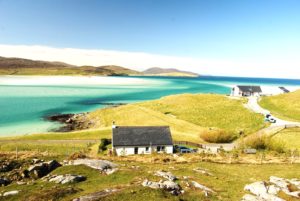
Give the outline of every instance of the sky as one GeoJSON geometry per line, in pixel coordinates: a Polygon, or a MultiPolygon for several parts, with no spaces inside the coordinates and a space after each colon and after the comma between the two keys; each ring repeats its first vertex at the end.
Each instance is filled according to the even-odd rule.
{"type": "Polygon", "coordinates": [[[77,65],[93,65],[97,66],[113,64],[140,70],[153,67],[177,68],[183,70],[189,70],[200,74],[228,76],[300,78],[300,1],[296,0],[169,0],[55,0],[0,0],[0,56],[13,57],[18,57],[41,60],[61,61],[77,65]]]}

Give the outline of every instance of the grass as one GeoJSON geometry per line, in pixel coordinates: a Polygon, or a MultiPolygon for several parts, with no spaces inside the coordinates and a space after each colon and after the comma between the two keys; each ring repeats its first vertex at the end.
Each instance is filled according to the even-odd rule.
{"type": "MultiPolygon", "coordinates": [[[[268,180],[271,175],[286,178],[299,178],[300,174],[299,170],[300,164],[266,164],[260,165],[238,164],[221,164],[204,162],[176,163],[141,163],[135,162],[123,161],[119,163],[121,168],[115,173],[111,175],[101,175],[98,171],[82,165],[76,166],[64,166],[55,170],[52,174],[78,174],[86,176],[88,180],[75,184],[69,185],[67,184],[63,185],[45,182],[39,180],[28,185],[20,185],[14,184],[5,187],[1,187],[1,192],[5,192],[11,190],[21,190],[22,192],[15,196],[6,197],[5,200],[37,200],[41,197],[47,196],[51,198],[59,193],[63,196],[56,200],[71,200],[80,196],[110,188],[115,188],[124,189],[117,193],[102,199],[106,201],[121,201],[130,200],[134,201],[153,200],[209,200],[213,201],[220,200],[225,201],[240,200],[242,196],[246,193],[243,189],[245,185],[255,181],[268,180]],[[178,183],[184,188],[185,192],[183,195],[177,197],[163,191],[142,187],[140,183],[146,178],[153,181],[158,181],[162,178],[153,175],[153,172],[161,169],[170,171],[174,174],[179,177],[178,183]],[[189,188],[185,188],[186,184],[182,179],[183,176],[189,176],[191,180],[196,181],[215,190],[217,193],[209,198],[205,198],[202,192],[198,190],[189,188]],[[209,176],[196,173],[192,170],[199,167],[205,168],[215,176],[209,176]],[[72,188],[77,190],[77,192],[63,194],[62,192],[68,188],[72,188]],[[132,166],[140,166],[133,171],[132,166]]],[[[0,200],[4,199],[1,196],[0,200]]]]}
{"type": "Polygon", "coordinates": [[[265,97],[263,97],[259,103],[263,108],[270,110],[273,115],[283,119],[295,121],[300,121],[300,90],[290,93],[273,96],[265,97]]]}
{"type": "Polygon", "coordinates": [[[115,121],[118,125],[135,126],[150,126],[169,125],[171,129],[173,139],[178,140],[187,140],[191,141],[202,142],[202,141],[199,137],[199,133],[203,128],[183,120],[177,119],[161,113],[161,112],[142,107],[137,104],[128,105],[112,108],[101,109],[90,113],[89,116],[90,119],[94,119],[95,122],[100,122],[95,127],[102,128],[110,128],[113,121],[115,121]]]}
{"type": "Polygon", "coordinates": [[[294,149],[298,149],[300,152],[300,128],[287,128],[289,129],[285,129],[280,132],[273,137],[271,138],[274,140],[283,142],[286,148],[291,150],[294,149]]]}
{"type": "Polygon", "coordinates": [[[243,132],[247,134],[254,132],[263,127],[263,117],[248,110],[242,104],[242,100],[238,100],[230,99],[223,95],[203,94],[191,95],[193,94],[186,94],[180,95],[168,96],[158,100],[141,103],[140,105],[163,113],[171,115],[176,118],[184,120],[203,127],[216,127],[231,132],[243,132]]]}
{"type": "Polygon", "coordinates": [[[0,139],[7,140],[99,140],[102,138],[111,138],[111,129],[107,128],[102,129],[92,130],[88,130],[69,132],[58,132],[39,134],[34,134],[18,136],[8,137],[1,137],[0,139]]]}
{"type": "Polygon", "coordinates": [[[230,133],[223,130],[217,129],[211,129],[213,130],[208,130],[201,133],[200,137],[206,141],[206,142],[217,143],[227,143],[231,142],[237,138],[238,137],[230,133]]]}
{"type": "Polygon", "coordinates": [[[32,152],[45,155],[58,156],[68,156],[72,154],[72,153],[79,152],[87,153],[89,151],[89,147],[93,144],[87,143],[81,143],[83,142],[77,143],[70,143],[58,142],[54,143],[44,142],[26,142],[18,141],[16,142],[11,142],[1,143],[0,146],[0,152],[16,152],[16,150],[21,154],[25,152],[32,152]]]}
{"type": "Polygon", "coordinates": [[[200,134],[210,128],[215,128],[222,129],[234,136],[242,134],[250,134],[264,127],[263,117],[250,111],[243,106],[243,100],[234,100],[222,95],[200,94],[195,95],[189,94],[184,94],[180,95],[174,95],[165,97],[158,100],[150,101],[122,106],[113,108],[100,109],[90,113],[88,117],[98,123],[94,128],[104,128],[110,126],[114,120],[119,125],[125,125],[129,126],[144,125],[150,126],[161,125],[169,125],[171,129],[173,138],[176,140],[184,140],[196,142],[204,142],[200,137],[200,134]]]}

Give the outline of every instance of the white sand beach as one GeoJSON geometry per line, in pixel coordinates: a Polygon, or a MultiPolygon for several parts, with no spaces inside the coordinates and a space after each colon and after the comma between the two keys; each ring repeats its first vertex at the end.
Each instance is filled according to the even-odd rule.
{"type": "Polygon", "coordinates": [[[13,76],[7,75],[9,76],[0,76],[0,85],[11,85],[15,86],[22,85],[43,85],[41,86],[50,85],[134,85],[138,84],[142,85],[145,84],[159,84],[161,81],[156,80],[136,78],[132,77],[120,77],[98,76],[13,76]]]}

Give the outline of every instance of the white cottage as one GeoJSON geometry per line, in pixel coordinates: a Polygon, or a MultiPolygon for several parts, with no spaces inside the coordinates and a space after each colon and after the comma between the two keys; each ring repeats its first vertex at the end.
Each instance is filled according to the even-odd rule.
{"type": "Polygon", "coordinates": [[[169,126],[113,126],[112,131],[112,147],[118,156],[124,155],[143,154],[150,154],[154,152],[160,153],[164,153],[173,154],[173,143],[171,134],[169,126]]]}
{"type": "Polygon", "coordinates": [[[231,96],[258,96],[262,95],[262,90],[260,86],[251,86],[239,85],[234,87],[233,87],[231,91],[231,96]]]}

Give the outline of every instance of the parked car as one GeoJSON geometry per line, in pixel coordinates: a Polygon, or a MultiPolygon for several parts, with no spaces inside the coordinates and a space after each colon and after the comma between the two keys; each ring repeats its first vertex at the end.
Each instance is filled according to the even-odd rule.
{"type": "Polygon", "coordinates": [[[271,117],[269,119],[270,124],[271,123],[276,123],[276,119],[275,119],[271,117]]]}
{"type": "Polygon", "coordinates": [[[265,117],[265,121],[267,121],[271,123],[276,123],[276,119],[271,116],[273,115],[269,114],[266,114],[265,117]]]}
{"type": "Polygon", "coordinates": [[[174,148],[176,153],[190,153],[194,152],[194,150],[184,146],[179,145],[175,145],[174,148]]]}

